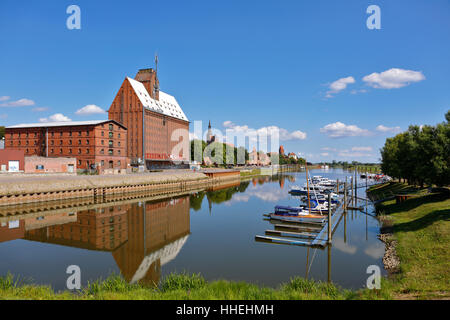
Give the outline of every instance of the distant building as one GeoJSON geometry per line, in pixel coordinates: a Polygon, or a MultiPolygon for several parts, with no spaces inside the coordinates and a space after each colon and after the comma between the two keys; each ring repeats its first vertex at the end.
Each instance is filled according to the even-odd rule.
{"type": "Polygon", "coordinates": [[[215,142],[216,138],[216,137],[212,135],[212,131],[211,122],[209,121],[207,136],[207,145],[211,144],[211,143],[215,142]]]}
{"type": "Polygon", "coordinates": [[[288,154],[288,157],[293,159],[297,160],[298,158],[296,154],[291,152],[291,153],[288,154]]]}
{"type": "Polygon", "coordinates": [[[279,149],[279,153],[282,157],[283,156],[285,151],[284,152],[284,148],[283,145],[280,145],[279,149]]]}
{"type": "Polygon", "coordinates": [[[60,122],[25,124],[7,127],[5,128],[5,150],[19,150],[23,152],[26,157],[33,156],[55,158],[77,158],[76,166],[80,169],[126,169],[129,161],[126,155],[127,143],[127,128],[113,120],[100,120],[98,121],[60,122]]]}
{"type": "Polygon", "coordinates": [[[255,147],[252,152],[249,153],[249,157],[248,164],[250,165],[254,165],[263,166],[270,165],[271,163],[270,157],[265,153],[260,151],[261,152],[257,152],[255,147]]]}

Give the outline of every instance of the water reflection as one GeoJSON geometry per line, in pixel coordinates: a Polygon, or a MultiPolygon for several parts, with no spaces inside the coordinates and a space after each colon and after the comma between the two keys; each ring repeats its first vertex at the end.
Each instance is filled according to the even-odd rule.
{"type": "MultiPolygon", "coordinates": [[[[0,207],[0,277],[9,272],[27,278],[32,278],[38,283],[51,285],[57,290],[65,289],[67,277],[66,270],[68,265],[74,264],[79,265],[82,271],[82,284],[107,276],[112,272],[121,273],[128,282],[139,282],[151,285],[158,282],[164,276],[173,272],[201,273],[207,280],[225,279],[235,281],[245,281],[275,287],[295,276],[301,276],[321,281],[331,280],[346,288],[359,288],[365,284],[367,277],[366,270],[368,265],[377,264],[382,266],[383,244],[376,238],[379,228],[378,222],[371,216],[358,211],[349,211],[342,219],[335,232],[333,245],[322,250],[308,247],[270,245],[254,241],[256,235],[273,228],[272,223],[263,219],[263,214],[271,212],[276,204],[299,205],[299,199],[289,195],[288,190],[294,183],[300,185],[306,182],[304,172],[279,174],[279,176],[251,178],[241,183],[233,183],[188,195],[182,195],[169,199],[159,199],[152,197],[104,203],[96,203],[91,199],[68,200],[50,204],[28,204],[12,208],[0,207]]],[[[347,173],[341,170],[313,173],[344,181],[347,173]]],[[[310,226],[304,230],[309,233],[318,232],[310,226]]],[[[368,212],[373,213],[373,208],[369,206],[368,212]]]]}
{"type": "Polygon", "coordinates": [[[65,213],[53,215],[42,215],[38,217],[20,219],[2,223],[0,230],[0,242],[18,239],[85,249],[110,252],[123,276],[128,282],[152,285],[159,282],[161,274],[161,267],[175,258],[189,237],[190,231],[190,196],[186,196],[165,201],[153,202],[143,202],[91,209],[73,213],[65,213]]]}

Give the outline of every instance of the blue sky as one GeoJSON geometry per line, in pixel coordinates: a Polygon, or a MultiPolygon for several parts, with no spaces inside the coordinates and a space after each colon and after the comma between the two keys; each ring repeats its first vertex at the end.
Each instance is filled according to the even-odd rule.
{"type": "Polygon", "coordinates": [[[450,109],[450,4],[449,0],[419,1],[297,1],[125,1],[18,1],[2,0],[0,4],[0,126],[28,122],[50,121],[58,113],[73,120],[102,119],[107,115],[96,114],[80,115],[75,112],[87,105],[95,105],[107,111],[126,75],[133,78],[139,68],[152,67],[155,51],[159,56],[159,77],[162,90],[175,96],[190,120],[210,120],[217,129],[224,130],[224,121],[234,128],[261,128],[276,126],[285,130],[285,140],[281,141],[287,151],[299,152],[314,162],[322,160],[344,160],[377,161],[385,138],[407,128],[409,124],[433,124],[443,121],[445,112],[450,109]],[[66,28],[67,8],[71,3],[81,7],[81,30],[70,30],[66,28]],[[369,30],[366,25],[368,5],[379,5],[381,12],[381,30],[369,30]]]}

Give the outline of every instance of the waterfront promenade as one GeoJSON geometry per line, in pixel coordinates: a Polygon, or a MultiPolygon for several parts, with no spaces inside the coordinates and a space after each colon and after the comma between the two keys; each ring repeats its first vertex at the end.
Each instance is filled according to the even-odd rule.
{"type": "Polygon", "coordinates": [[[44,175],[40,176],[14,175],[0,175],[0,205],[15,205],[25,203],[91,197],[100,197],[137,192],[144,192],[150,194],[173,193],[195,189],[212,187],[224,183],[228,183],[232,180],[240,181],[240,174],[230,176],[218,177],[209,177],[204,173],[187,170],[167,170],[160,172],[127,174],[123,175],[103,175],[99,176],[79,175],[44,175]]]}

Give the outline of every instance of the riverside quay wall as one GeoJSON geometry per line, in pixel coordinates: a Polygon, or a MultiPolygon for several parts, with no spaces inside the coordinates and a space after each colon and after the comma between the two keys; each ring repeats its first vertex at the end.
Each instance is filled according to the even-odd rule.
{"type": "Polygon", "coordinates": [[[139,193],[145,195],[166,195],[212,187],[228,184],[232,181],[240,182],[240,171],[234,171],[227,176],[209,177],[205,174],[200,172],[174,170],[170,172],[164,172],[106,176],[66,176],[62,175],[42,176],[0,176],[0,206],[19,205],[49,201],[57,201],[81,198],[104,198],[113,196],[139,193]]]}

